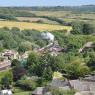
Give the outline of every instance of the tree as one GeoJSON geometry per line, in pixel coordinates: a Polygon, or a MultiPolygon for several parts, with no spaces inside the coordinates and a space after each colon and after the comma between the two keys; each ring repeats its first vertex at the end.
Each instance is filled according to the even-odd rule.
{"type": "Polygon", "coordinates": [[[32,49],[32,43],[28,41],[24,41],[26,42],[23,42],[19,45],[18,50],[19,53],[25,53],[25,51],[33,50],[32,49]]]}
{"type": "Polygon", "coordinates": [[[90,70],[87,66],[79,64],[80,63],[69,63],[71,64],[67,64],[65,67],[65,69],[64,69],[67,75],[67,78],[72,79],[78,79],[79,77],[83,77],[88,74],[89,74],[90,70]]]}
{"type": "Polygon", "coordinates": [[[19,63],[21,62],[16,59],[15,59],[13,60],[12,61],[11,66],[14,67],[20,66],[21,64],[19,63]]]}
{"type": "Polygon", "coordinates": [[[24,67],[18,66],[16,67],[14,67],[12,71],[13,75],[14,82],[15,81],[16,81],[20,79],[20,78],[26,74],[26,69],[24,67]]]}
{"type": "Polygon", "coordinates": [[[73,22],[72,25],[73,30],[72,31],[73,34],[82,34],[83,30],[83,22],[73,22]]]}
{"type": "Polygon", "coordinates": [[[93,25],[88,23],[85,23],[83,26],[83,34],[90,34],[95,33],[95,29],[93,25]]]}
{"type": "Polygon", "coordinates": [[[11,72],[7,72],[3,78],[2,77],[1,82],[2,88],[10,89],[8,88],[10,88],[10,84],[11,86],[13,81],[13,76],[11,72]]]}
{"type": "Polygon", "coordinates": [[[24,90],[34,90],[35,89],[37,85],[36,82],[30,79],[24,79],[26,80],[20,79],[22,80],[18,80],[16,83],[17,86],[24,90]]]}
{"type": "Polygon", "coordinates": [[[93,52],[90,56],[90,60],[87,62],[87,66],[91,68],[91,70],[95,70],[95,54],[93,52]]]}
{"type": "Polygon", "coordinates": [[[19,31],[21,30],[17,27],[12,27],[11,31],[19,31]]]}
{"type": "Polygon", "coordinates": [[[36,53],[32,52],[29,56],[27,60],[27,65],[28,69],[30,66],[37,65],[39,62],[39,55],[36,53]]]}
{"type": "Polygon", "coordinates": [[[27,50],[25,46],[21,45],[18,47],[18,52],[21,53],[25,53],[26,49],[27,50]]]}
{"type": "Polygon", "coordinates": [[[43,72],[43,76],[42,76],[44,79],[50,81],[48,80],[52,80],[53,71],[52,71],[51,67],[46,67],[48,68],[45,68],[43,72]]]}
{"type": "Polygon", "coordinates": [[[63,70],[65,63],[64,56],[63,55],[59,55],[56,57],[52,57],[51,61],[52,59],[51,64],[51,66],[53,71],[57,71],[61,72],[63,70]]]}

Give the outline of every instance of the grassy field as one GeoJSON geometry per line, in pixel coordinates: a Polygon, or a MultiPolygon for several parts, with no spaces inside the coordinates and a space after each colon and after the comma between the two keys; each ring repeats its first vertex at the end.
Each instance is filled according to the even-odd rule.
{"type": "Polygon", "coordinates": [[[91,23],[95,25],[95,13],[76,13],[69,11],[30,11],[33,13],[37,15],[38,16],[46,16],[59,18],[67,22],[78,21],[82,21],[91,23]]]}
{"type": "Polygon", "coordinates": [[[9,70],[3,70],[5,71],[1,71],[0,74],[0,82],[1,80],[4,76],[5,76],[8,71],[9,73],[9,70]]]}
{"type": "Polygon", "coordinates": [[[40,31],[49,30],[47,31],[58,30],[68,30],[68,31],[72,29],[72,27],[59,25],[47,24],[31,23],[27,22],[22,22],[8,21],[0,21],[0,28],[5,27],[12,28],[13,27],[17,27],[21,29],[21,30],[28,29],[35,29],[40,31]]]}
{"type": "Polygon", "coordinates": [[[15,93],[14,95],[31,95],[31,92],[26,91],[26,92],[15,93]]]}
{"type": "Polygon", "coordinates": [[[33,13],[37,15],[38,16],[47,16],[52,17],[63,18],[68,16],[72,14],[70,11],[30,11],[33,13]]]}

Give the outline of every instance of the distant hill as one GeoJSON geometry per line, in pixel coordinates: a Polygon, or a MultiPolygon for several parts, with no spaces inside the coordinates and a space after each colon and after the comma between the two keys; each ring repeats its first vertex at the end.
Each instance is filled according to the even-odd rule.
{"type": "Polygon", "coordinates": [[[12,8],[12,9],[21,10],[26,10],[39,11],[66,11],[79,12],[95,12],[95,5],[84,5],[80,6],[62,6],[48,7],[13,7],[7,9],[11,9],[12,8]]]}
{"type": "Polygon", "coordinates": [[[95,11],[95,5],[84,5],[80,6],[62,6],[48,7],[0,7],[0,19],[15,20],[16,20],[16,17],[37,17],[35,13],[31,12],[32,11],[71,11],[71,12],[76,14],[79,13],[79,14],[82,13],[93,13],[94,15],[95,11]]]}

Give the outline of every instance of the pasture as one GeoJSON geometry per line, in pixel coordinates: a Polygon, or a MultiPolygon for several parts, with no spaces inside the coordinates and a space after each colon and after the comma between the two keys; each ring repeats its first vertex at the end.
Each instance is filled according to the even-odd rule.
{"type": "Polygon", "coordinates": [[[29,11],[32,13],[36,14],[38,16],[45,16],[54,17],[64,20],[62,21],[70,22],[75,21],[79,21],[88,22],[95,25],[95,13],[91,12],[93,13],[82,13],[78,12],[80,13],[75,13],[71,11],[29,11]]]}
{"type": "Polygon", "coordinates": [[[60,30],[65,30],[69,31],[73,28],[69,26],[56,25],[52,24],[43,24],[35,23],[23,22],[9,21],[0,21],[0,28],[5,27],[12,28],[13,27],[17,27],[22,30],[27,29],[33,29],[41,31],[49,30],[47,31],[60,30]]]}

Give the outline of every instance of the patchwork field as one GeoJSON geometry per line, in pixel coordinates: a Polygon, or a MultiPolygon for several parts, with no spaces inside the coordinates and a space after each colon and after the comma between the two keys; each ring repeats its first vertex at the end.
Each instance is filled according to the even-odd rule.
{"type": "Polygon", "coordinates": [[[0,21],[0,28],[5,27],[12,28],[13,27],[17,27],[21,29],[21,30],[28,29],[33,29],[41,31],[48,30],[48,31],[57,30],[65,30],[69,31],[73,28],[69,26],[56,25],[50,24],[43,24],[35,23],[23,22],[9,21],[0,21]]]}
{"type": "Polygon", "coordinates": [[[88,22],[95,25],[95,13],[91,12],[93,13],[82,13],[78,12],[80,13],[76,13],[69,11],[30,11],[33,13],[37,15],[38,16],[44,16],[55,17],[63,20],[67,22],[77,21],[81,21],[88,22]]]}
{"type": "Polygon", "coordinates": [[[45,18],[35,17],[17,17],[18,20],[22,22],[24,21],[25,22],[26,21],[27,23],[27,21],[35,23],[33,22],[38,23],[53,24],[59,24],[55,21],[49,20],[45,18]]]}

